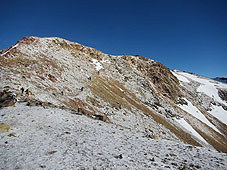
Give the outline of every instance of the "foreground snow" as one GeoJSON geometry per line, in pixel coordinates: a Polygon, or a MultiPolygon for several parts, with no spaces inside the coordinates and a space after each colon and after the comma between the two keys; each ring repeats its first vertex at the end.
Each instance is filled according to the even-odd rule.
{"type": "Polygon", "coordinates": [[[227,166],[226,154],[208,150],[208,149],[191,146],[166,140],[154,140],[147,137],[143,134],[124,129],[115,125],[96,120],[91,119],[85,116],[72,114],[68,111],[57,109],[45,109],[41,107],[28,107],[23,104],[17,104],[16,106],[5,108],[0,110],[1,122],[6,123],[12,126],[13,130],[9,132],[0,134],[0,156],[1,154],[0,165],[1,169],[83,169],[179,169],[185,167],[189,169],[225,169],[227,166]]]}

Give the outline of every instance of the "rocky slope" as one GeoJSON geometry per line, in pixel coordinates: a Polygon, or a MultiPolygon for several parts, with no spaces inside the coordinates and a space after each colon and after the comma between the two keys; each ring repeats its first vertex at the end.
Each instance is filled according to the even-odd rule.
{"type": "Polygon", "coordinates": [[[26,106],[25,103],[16,103],[15,106],[6,107],[0,110],[1,120],[13,127],[8,132],[0,133],[0,169],[12,170],[17,169],[29,170],[34,169],[62,169],[66,170],[77,169],[96,170],[105,169],[114,169],[118,170],[133,169],[141,170],[141,169],[164,170],[170,169],[195,170],[222,170],[226,169],[227,163],[226,154],[205,148],[197,147],[174,141],[162,139],[151,139],[148,135],[98,120],[94,120],[83,115],[72,114],[73,112],[56,108],[45,108],[38,106],[26,106]]]}
{"type": "Polygon", "coordinates": [[[95,49],[62,39],[58,38],[49,38],[25,37],[15,45],[0,51],[0,88],[15,93],[18,100],[23,100],[24,96],[20,96],[20,88],[23,87],[30,90],[30,95],[28,100],[43,102],[61,108],[70,110],[73,112],[86,115],[92,118],[103,120],[111,125],[115,125],[131,131],[142,133],[151,138],[166,139],[177,142],[181,141],[188,144],[218,149],[218,151],[227,152],[227,143],[226,139],[227,133],[226,119],[227,111],[226,95],[227,85],[219,82],[194,75],[177,71],[172,71],[160,63],[140,56],[114,56],[105,54],[95,49]]]}

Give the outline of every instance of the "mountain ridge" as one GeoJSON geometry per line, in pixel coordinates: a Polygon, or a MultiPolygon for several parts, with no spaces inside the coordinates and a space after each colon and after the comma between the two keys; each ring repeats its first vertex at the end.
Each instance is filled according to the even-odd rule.
{"type": "Polygon", "coordinates": [[[213,111],[222,109],[221,113],[225,114],[226,102],[219,97],[221,92],[224,100],[226,94],[217,90],[216,86],[220,89],[227,89],[224,85],[212,82],[214,85],[207,87],[215,92],[211,95],[206,95],[206,91],[200,89],[212,80],[178,71],[172,71],[160,63],[140,56],[115,56],[102,53],[101,51],[59,38],[53,37],[49,38],[25,37],[14,45],[4,50],[0,50],[1,81],[0,86],[3,90],[6,86],[10,86],[10,90],[17,94],[17,98],[20,100],[19,90],[21,86],[31,91],[30,97],[43,102],[49,102],[54,104],[95,118],[102,117],[102,120],[127,128],[149,134],[154,137],[157,136],[161,139],[170,139],[174,141],[180,140],[193,145],[209,147],[213,147],[222,152],[227,152],[226,133],[226,124],[213,111]]]}
{"type": "Polygon", "coordinates": [[[218,77],[214,78],[211,78],[217,81],[224,82],[222,83],[227,83],[227,77],[218,77]]]}

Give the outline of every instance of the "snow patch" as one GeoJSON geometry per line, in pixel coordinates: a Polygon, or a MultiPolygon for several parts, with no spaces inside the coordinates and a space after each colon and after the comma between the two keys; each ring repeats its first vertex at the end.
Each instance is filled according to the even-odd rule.
{"type": "Polygon", "coordinates": [[[101,63],[96,59],[92,59],[92,61],[95,66],[97,71],[101,71],[99,70],[103,69],[103,67],[101,63]]]}
{"type": "Polygon", "coordinates": [[[198,133],[194,130],[192,126],[183,119],[176,119],[177,122],[186,129],[192,133],[192,135],[193,135],[203,142],[207,144],[206,140],[198,133]]]}
{"type": "Polygon", "coordinates": [[[12,49],[16,48],[19,44],[17,44],[13,46],[8,50],[2,54],[0,55],[2,56],[6,54],[12,50],[12,49]]]}
{"type": "Polygon", "coordinates": [[[195,107],[192,103],[185,98],[183,99],[189,104],[187,105],[178,105],[179,107],[195,117],[201,121],[206,124],[210,127],[214,129],[216,131],[221,134],[221,133],[213,124],[209,122],[207,118],[195,107]]]}
{"type": "Polygon", "coordinates": [[[226,124],[227,124],[227,111],[222,108],[221,106],[217,106],[213,105],[212,108],[212,110],[211,111],[207,111],[214,116],[222,122],[226,124]]]}
{"type": "Polygon", "coordinates": [[[213,84],[209,84],[205,83],[207,84],[203,84],[199,86],[197,90],[198,92],[202,92],[209,96],[210,97],[221,103],[227,103],[223,101],[222,101],[220,97],[218,95],[218,91],[214,85],[213,84]]]}
{"type": "Polygon", "coordinates": [[[172,71],[172,74],[176,77],[177,77],[178,80],[183,82],[190,83],[190,82],[185,76],[181,75],[176,72],[172,71]]]}
{"type": "Polygon", "coordinates": [[[221,103],[226,104],[227,102],[223,101],[218,95],[218,88],[222,88],[227,89],[227,84],[219,82],[213,80],[208,78],[202,77],[188,73],[182,72],[177,72],[177,75],[183,77],[181,76],[188,78],[192,80],[200,83],[201,85],[197,88],[197,92],[205,93],[208,96],[212,98],[216,101],[221,103]]]}
{"type": "Polygon", "coordinates": [[[108,60],[103,60],[99,61],[102,63],[106,63],[110,64],[112,63],[108,60]]]}

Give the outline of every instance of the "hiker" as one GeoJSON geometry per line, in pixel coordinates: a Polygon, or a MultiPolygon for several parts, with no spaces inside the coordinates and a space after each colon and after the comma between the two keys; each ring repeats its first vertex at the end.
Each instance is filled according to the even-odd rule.
{"type": "Polygon", "coordinates": [[[82,87],[81,90],[82,92],[84,89],[84,87],[82,87]]]}
{"type": "Polygon", "coordinates": [[[17,102],[16,95],[17,94],[13,93],[12,96],[11,96],[15,103],[17,102]]]}
{"type": "Polygon", "coordinates": [[[64,94],[62,90],[61,93],[62,96],[64,94]]]}
{"type": "Polygon", "coordinates": [[[24,92],[24,88],[22,86],[20,90],[21,90],[21,96],[22,96],[24,92]]]}
{"type": "Polygon", "coordinates": [[[4,94],[4,92],[2,90],[0,93],[0,96],[3,96],[4,94]]]}
{"type": "Polygon", "coordinates": [[[12,93],[12,98],[15,99],[16,98],[16,94],[14,93],[12,93]]]}
{"type": "Polygon", "coordinates": [[[25,92],[26,97],[29,97],[29,91],[28,88],[25,92]]]}

